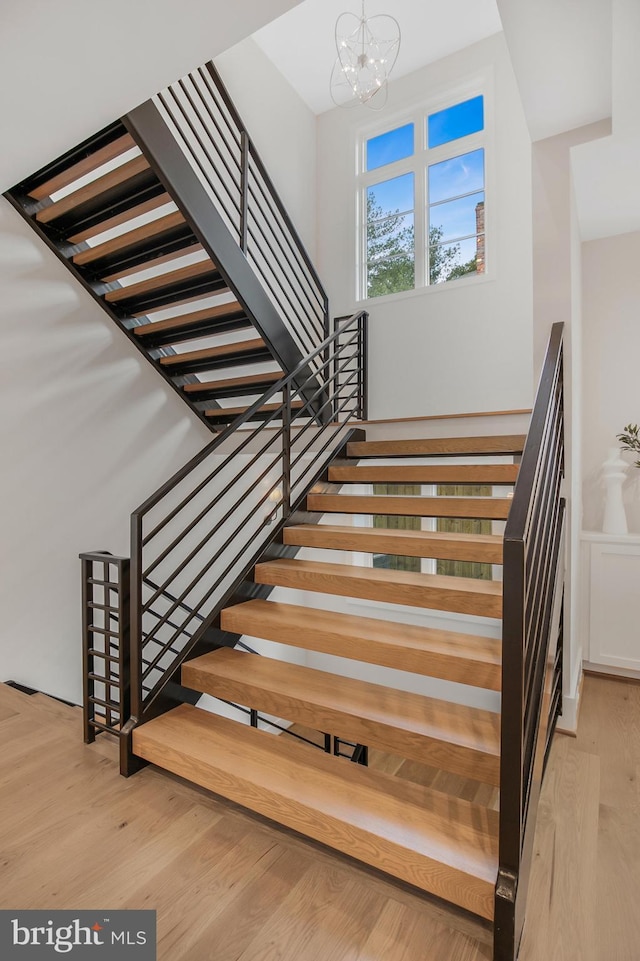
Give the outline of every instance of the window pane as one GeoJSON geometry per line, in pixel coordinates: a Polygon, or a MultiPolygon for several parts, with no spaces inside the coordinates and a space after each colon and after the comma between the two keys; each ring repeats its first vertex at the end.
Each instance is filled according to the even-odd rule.
{"type": "Polygon", "coordinates": [[[483,97],[479,96],[430,115],[427,120],[428,130],[428,148],[433,148],[484,129],[483,97]]]}
{"type": "Polygon", "coordinates": [[[414,203],[414,176],[412,172],[401,176],[387,180],[368,188],[367,193],[367,220],[377,219],[400,212],[413,211],[414,203]]]}
{"type": "Polygon", "coordinates": [[[471,236],[483,229],[482,224],[484,216],[484,191],[430,207],[429,228],[429,240],[430,244],[471,236]]]}
{"type": "Polygon", "coordinates": [[[410,123],[373,138],[366,140],[366,170],[368,171],[413,155],[414,149],[414,124],[410,123]]]}
{"type": "Polygon", "coordinates": [[[435,284],[458,279],[467,275],[473,275],[484,272],[484,234],[478,237],[447,244],[436,244],[429,247],[429,284],[435,284]]]}
{"type": "Polygon", "coordinates": [[[414,245],[414,218],[413,213],[403,215],[396,214],[382,220],[370,221],[367,226],[367,261],[370,262],[406,254],[413,261],[414,245]]]}
{"type": "Polygon", "coordinates": [[[484,149],[479,149],[428,167],[428,175],[429,201],[431,204],[484,189],[484,149]]]}
{"type": "Polygon", "coordinates": [[[414,217],[413,212],[414,196],[413,192],[414,180],[412,173],[377,184],[367,190],[367,296],[372,297],[412,289],[414,285],[414,217]]]}
{"type": "Polygon", "coordinates": [[[368,266],[367,275],[367,297],[371,298],[384,295],[413,289],[415,281],[413,254],[409,255],[402,255],[388,260],[378,261],[368,266]]]}

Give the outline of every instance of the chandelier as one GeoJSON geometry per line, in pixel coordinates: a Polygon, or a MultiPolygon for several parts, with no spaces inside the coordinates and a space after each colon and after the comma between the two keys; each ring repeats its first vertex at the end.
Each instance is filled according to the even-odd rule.
{"type": "Polygon", "coordinates": [[[400,27],[395,18],[386,14],[369,17],[365,16],[365,5],[363,0],[361,16],[348,12],[342,13],[337,20],[335,30],[337,57],[330,79],[330,90],[332,99],[337,106],[346,107],[363,104],[375,109],[381,109],[386,104],[388,77],[396,61],[400,44],[400,27]]]}

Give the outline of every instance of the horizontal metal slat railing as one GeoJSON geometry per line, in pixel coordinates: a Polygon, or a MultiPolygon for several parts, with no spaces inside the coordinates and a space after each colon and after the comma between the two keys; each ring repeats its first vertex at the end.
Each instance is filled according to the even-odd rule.
{"type": "Polygon", "coordinates": [[[295,371],[278,382],[132,515],[131,594],[131,715],[140,722],[177,669],[201,637],[290,514],[351,432],[354,421],[366,418],[366,397],[363,393],[367,315],[361,311],[343,323],[295,371]],[[265,421],[255,423],[255,414],[268,402],[278,404],[265,421]],[[311,360],[328,355],[318,366],[323,386],[317,388],[317,373],[309,374],[311,360]]]}
{"type": "Polygon", "coordinates": [[[562,613],[564,570],[564,527],[565,503],[562,490],[564,466],[563,324],[553,325],[504,538],[503,629],[499,868],[495,902],[494,961],[516,961],[523,926],[539,794],[550,740],[561,705],[562,677],[562,613]]]}
{"type": "MultiPolygon", "coordinates": [[[[207,63],[157,95],[154,101],[163,118],[259,280],[270,301],[304,355],[311,354],[329,333],[327,296],[302,242],[275,189],[250,137],[213,64],[207,63]]],[[[315,363],[317,370],[321,361],[319,356],[315,363]]]]}

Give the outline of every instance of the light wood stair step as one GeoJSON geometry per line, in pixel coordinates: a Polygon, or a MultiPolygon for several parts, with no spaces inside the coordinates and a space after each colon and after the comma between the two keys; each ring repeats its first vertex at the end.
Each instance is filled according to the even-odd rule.
{"type": "MultiPolygon", "coordinates": [[[[207,360],[214,361],[219,359],[246,355],[266,350],[266,343],[260,338],[254,338],[250,340],[240,341],[194,351],[190,351],[160,358],[160,364],[164,367],[169,369],[193,362],[207,360]]],[[[142,327],[135,330],[145,330],[142,327]]]]}
{"type": "Polygon", "coordinates": [[[98,260],[113,253],[123,251],[142,242],[161,235],[185,223],[183,215],[178,211],[174,211],[162,217],[122,234],[117,237],[74,254],[72,258],[73,262],[79,266],[98,260]]]}
{"type": "Polygon", "coordinates": [[[106,163],[115,159],[136,146],[135,142],[131,135],[127,133],[72,165],[56,175],[29,190],[29,196],[36,200],[41,200],[47,198],[82,177],[90,173],[106,163]]]}
{"type": "Polygon", "coordinates": [[[459,497],[429,497],[415,496],[361,495],[312,493],[307,496],[307,510],[334,513],[439,517],[498,519],[505,520],[508,516],[512,501],[510,498],[477,497],[473,498],[459,497]]]}
{"type": "Polygon", "coordinates": [[[164,192],[144,202],[129,208],[106,220],[68,236],[68,241],[73,244],[79,244],[106,231],[122,225],[161,207],[173,202],[170,195],[164,192]]]}
{"type": "MultiPolygon", "coordinates": [[[[228,407],[205,410],[205,416],[212,420],[229,420],[245,413],[250,407],[245,405],[245,406],[228,407]]],[[[261,406],[256,412],[256,417],[260,415],[267,415],[281,410],[282,406],[282,402],[276,402],[261,406]]],[[[301,410],[305,405],[305,401],[291,401],[291,410],[301,410]]]]}
{"type": "Polygon", "coordinates": [[[524,450],[525,435],[503,435],[498,436],[439,438],[432,438],[397,440],[361,441],[349,443],[347,447],[348,457],[415,456],[481,454],[518,454],[524,450]]]}
{"type": "Polygon", "coordinates": [[[187,256],[202,252],[204,247],[199,243],[190,242],[180,249],[174,252],[154,258],[135,267],[122,269],[101,279],[103,283],[112,283],[120,281],[123,278],[131,277],[148,270],[160,266],[166,266],[178,261],[187,256]]]}
{"type": "Polygon", "coordinates": [[[201,261],[166,272],[131,285],[121,287],[107,292],[104,296],[106,301],[114,303],[133,298],[143,294],[160,290],[165,287],[169,287],[183,282],[217,272],[217,266],[209,259],[201,261]]]}
{"type": "Polygon", "coordinates": [[[47,206],[36,214],[36,220],[41,223],[47,223],[112,189],[126,182],[141,173],[150,169],[148,161],[143,155],[139,155],[94,180],[63,198],[47,206]]]}
{"type": "Polygon", "coordinates": [[[481,807],[399,780],[291,742],[228,720],[184,704],[133,731],[133,747],[135,754],[234,802],[489,920],[493,917],[494,890],[497,873],[497,825],[494,813],[481,807]]]}
{"type": "Polygon", "coordinates": [[[283,372],[279,370],[258,374],[248,375],[218,380],[184,385],[183,390],[191,396],[201,394],[220,396],[224,394],[255,392],[260,387],[267,388],[275,383],[283,377],[283,372]]]}
{"type": "Polygon", "coordinates": [[[352,465],[338,465],[329,467],[329,481],[334,482],[411,484],[469,485],[514,485],[520,468],[515,464],[476,465],[460,464],[391,465],[365,464],[360,466],[352,465]]]}
{"type": "Polygon", "coordinates": [[[314,525],[298,525],[285,528],[283,532],[284,543],[288,545],[338,550],[355,551],[496,564],[502,564],[503,554],[503,538],[499,535],[472,534],[406,530],[393,530],[381,528],[360,528],[318,524],[314,525]]]}
{"type": "Polygon", "coordinates": [[[315,609],[266,600],[255,599],[224,609],[221,614],[221,629],[230,632],[391,668],[498,691],[501,683],[501,641],[497,639],[315,609]]]}
{"type": "MultiPolygon", "coordinates": [[[[238,327],[251,325],[242,307],[237,301],[193,311],[160,321],[153,321],[133,328],[134,336],[151,341],[161,336],[163,340],[170,340],[173,336],[173,342],[178,343],[184,335],[196,335],[202,329],[203,335],[215,328],[217,324],[222,325],[226,322],[237,322],[238,327]]],[[[161,359],[168,361],[173,360],[173,356],[161,359]]],[[[180,308],[181,304],[176,303],[171,306],[180,308]]],[[[187,355],[183,353],[174,357],[184,357],[187,355]]]]}
{"type": "Polygon", "coordinates": [[[499,784],[499,715],[494,713],[376,684],[228,648],[222,648],[189,661],[182,666],[182,683],[191,689],[340,736],[344,739],[382,749],[459,775],[495,785],[499,784]]]}
{"type": "Polygon", "coordinates": [[[500,582],[442,575],[436,575],[334,564],[285,558],[256,564],[255,575],[256,583],[344,596],[357,597],[430,609],[453,611],[464,614],[500,618],[502,614],[502,586],[500,582]]]}

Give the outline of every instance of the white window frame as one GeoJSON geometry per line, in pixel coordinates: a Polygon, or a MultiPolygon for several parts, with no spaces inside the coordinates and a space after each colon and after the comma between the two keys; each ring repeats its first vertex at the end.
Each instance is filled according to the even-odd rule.
{"type": "Polygon", "coordinates": [[[495,152],[494,148],[493,91],[492,72],[488,70],[453,86],[444,88],[430,97],[372,124],[359,128],[356,134],[356,179],[357,191],[356,214],[356,302],[369,304],[472,284],[485,282],[495,277],[495,245],[492,238],[495,152]],[[485,272],[434,285],[429,283],[427,267],[428,226],[429,219],[428,167],[438,163],[484,148],[485,240],[485,272]],[[414,173],[414,287],[404,291],[387,294],[371,298],[367,296],[367,188],[407,173],[414,173]],[[433,148],[427,147],[427,119],[429,115],[456,105],[479,95],[483,95],[484,129],[433,148]],[[368,140],[408,124],[414,123],[414,153],[410,156],[370,171],[366,171],[366,148],[368,140]]]}

